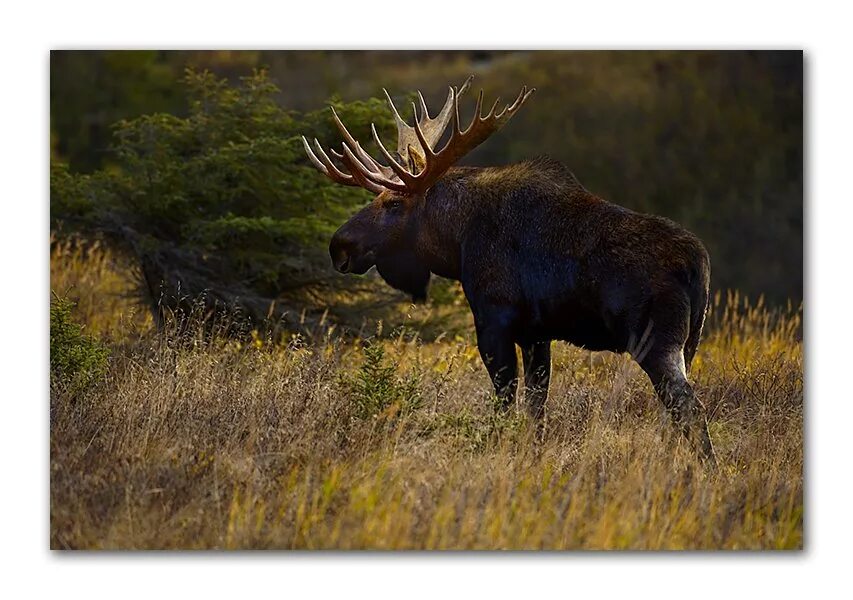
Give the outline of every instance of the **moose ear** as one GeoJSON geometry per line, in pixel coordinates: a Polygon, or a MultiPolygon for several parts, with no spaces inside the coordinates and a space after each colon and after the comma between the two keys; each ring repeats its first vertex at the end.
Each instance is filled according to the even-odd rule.
{"type": "Polygon", "coordinates": [[[413,252],[396,252],[391,256],[378,258],[376,264],[377,270],[384,281],[394,288],[410,295],[415,303],[425,302],[431,274],[428,268],[419,261],[413,252]]]}

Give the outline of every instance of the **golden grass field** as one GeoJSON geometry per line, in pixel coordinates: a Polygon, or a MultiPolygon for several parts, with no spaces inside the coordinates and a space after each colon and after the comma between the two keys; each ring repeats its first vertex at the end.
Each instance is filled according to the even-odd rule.
{"type": "Polygon", "coordinates": [[[795,549],[803,548],[803,388],[802,309],[771,310],[737,296],[717,297],[690,378],[710,414],[710,430],[721,468],[707,473],[672,427],[644,374],[629,358],[556,344],[545,443],[535,446],[523,410],[504,415],[493,410],[491,386],[470,334],[427,343],[407,332],[370,342],[323,336],[309,344],[297,338],[274,344],[259,337],[249,343],[178,335],[173,326],[155,330],[148,315],[126,295],[132,281],[119,260],[103,248],[55,244],[51,254],[51,289],[79,301],[75,315],[91,334],[104,337],[112,352],[106,375],[83,395],[51,385],[50,428],[50,542],[53,549],[795,549]]]}

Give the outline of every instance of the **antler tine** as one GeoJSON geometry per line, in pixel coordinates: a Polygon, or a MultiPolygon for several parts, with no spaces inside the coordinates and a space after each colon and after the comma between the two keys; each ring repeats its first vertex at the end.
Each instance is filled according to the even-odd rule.
{"type": "Polygon", "coordinates": [[[339,170],[324,151],[319,141],[315,138],[314,140],[316,148],[321,159],[328,170],[328,176],[335,181],[349,185],[357,185],[351,174],[347,174],[339,170]]]}
{"type": "Polygon", "coordinates": [[[458,90],[456,92],[457,97],[465,93],[469,88],[474,77],[474,75],[470,75],[463,84],[461,88],[458,90]]]}
{"type": "Polygon", "coordinates": [[[497,97],[485,119],[489,119],[495,116],[495,111],[500,101],[500,97],[497,97]]]}
{"type": "Polygon", "coordinates": [[[516,110],[522,106],[529,96],[530,97],[536,90],[536,88],[530,88],[525,94],[522,98],[521,102],[517,108],[514,110],[516,110]]]}
{"type": "MultiPolygon", "coordinates": [[[[425,152],[426,156],[434,154],[433,148],[427,139],[422,129],[421,124],[418,120],[415,120],[415,124],[414,128],[419,142],[425,152]]],[[[413,110],[415,109],[415,105],[413,101],[412,104],[413,110]]]]}
{"type": "MultiPolygon", "coordinates": [[[[437,136],[439,139],[445,130],[450,119],[454,102],[454,98],[458,95],[455,91],[453,87],[449,87],[448,95],[442,108],[436,117],[432,121],[438,125],[436,129],[441,132],[437,136]]],[[[437,139],[432,143],[435,143],[439,140],[437,139]]]]}
{"type": "MultiPolygon", "coordinates": [[[[314,138],[314,143],[315,147],[323,162],[328,167],[330,164],[332,169],[336,168],[334,164],[329,158],[325,151],[320,144],[317,138],[314,138]]],[[[342,158],[342,155],[338,153],[332,148],[330,148],[330,151],[334,157],[339,159],[342,158]]],[[[339,172],[342,174],[344,172],[339,172]]]]}
{"type": "Polygon", "coordinates": [[[302,139],[304,147],[309,158],[316,168],[329,177],[329,171],[326,167],[317,157],[312,150],[307,140],[303,134],[302,139]]]}
{"type": "Polygon", "coordinates": [[[388,151],[379,137],[374,124],[371,124],[372,135],[383,156],[389,161],[390,167],[399,178],[406,184],[411,184],[414,180],[413,175],[400,165],[392,155],[388,151]]]}
{"type": "Polygon", "coordinates": [[[514,112],[518,107],[523,100],[527,93],[527,87],[523,85],[519,95],[513,103],[508,109],[510,112],[514,112]]]}
{"type": "Polygon", "coordinates": [[[364,164],[367,169],[375,173],[381,173],[380,165],[368,154],[364,151],[359,142],[356,141],[355,148],[355,152],[360,161],[364,164]]]}
{"type": "Polygon", "coordinates": [[[395,117],[395,121],[398,126],[398,130],[401,126],[404,127],[409,127],[406,123],[401,117],[394,104],[388,91],[383,87],[383,91],[386,97],[388,103],[395,117]]]}
{"type": "Polygon", "coordinates": [[[531,88],[528,90],[526,86],[523,86],[519,94],[515,100],[511,105],[507,105],[500,113],[496,115],[497,120],[505,116],[509,117],[516,112],[531,94],[535,92],[535,88],[531,88]]]}
{"type": "Polygon", "coordinates": [[[349,132],[337,114],[334,107],[330,106],[331,111],[333,115],[333,120],[342,135],[347,142],[353,145],[355,145],[357,142],[349,132]]]}
{"type": "Polygon", "coordinates": [[[483,90],[480,90],[476,103],[474,113],[471,124],[469,126],[462,134],[464,135],[471,131],[478,123],[483,120],[481,113],[484,94],[483,90]]]}
{"type": "Polygon", "coordinates": [[[418,90],[417,93],[420,103],[422,111],[422,120],[429,120],[430,118],[428,109],[426,103],[422,94],[420,90],[418,90]]]}
{"type": "Polygon", "coordinates": [[[375,193],[380,193],[386,190],[386,184],[390,184],[394,182],[386,182],[380,183],[374,180],[374,177],[379,177],[379,175],[370,172],[362,162],[353,154],[346,142],[342,143],[343,151],[343,160],[349,169],[353,176],[361,186],[375,193]]]}
{"type": "Polygon", "coordinates": [[[454,94],[454,111],[453,118],[455,122],[455,125],[451,133],[451,138],[448,142],[448,146],[457,135],[462,133],[461,126],[461,122],[459,112],[459,94],[457,88],[451,88],[451,93],[454,94]]]}
{"type": "Polygon", "coordinates": [[[333,119],[344,139],[352,148],[354,148],[360,159],[364,160],[366,158],[368,164],[375,162],[361,148],[357,140],[352,136],[335,111],[334,107],[330,107],[333,115],[333,119]]]}

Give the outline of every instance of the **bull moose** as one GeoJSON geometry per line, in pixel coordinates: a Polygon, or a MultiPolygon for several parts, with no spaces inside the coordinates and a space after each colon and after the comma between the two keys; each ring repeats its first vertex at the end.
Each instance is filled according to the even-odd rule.
{"type": "Polygon", "coordinates": [[[399,133],[396,155],[388,151],[372,126],[373,138],[388,166],[372,158],[352,136],[332,108],[333,119],[343,138],[341,152],[331,151],[335,163],[314,138],[314,151],[303,135],[304,148],[314,166],[337,183],[364,188],[378,195],[334,233],[329,250],[335,268],[342,273],[364,274],[374,265],[387,283],[419,300],[425,299],[431,274],[460,281],[474,318],[478,348],[504,409],[514,404],[518,385],[517,345],[522,349],[526,406],[541,436],[550,377],[552,340],[561,340],[594,351],[629,352],[650,379],[660,400],[704,461],[716,464],[704,410],[687,379],[687,372],[696,351],[708,307],[710,266],[708,253],[698,238],[670,220],[629,210],[590,194],[564,165],[545,157],[501,167],[455,167],[456,162],[508,122],[536,90],[523,87],[515,100],[498,111],[498,101],[483,115],[483,91],[478,96],[471,124],[461,129],[458,100],[470,87],[472,76],[460,88],[450,87],[445,105],[433,119],[419,91],[420,116],[413,102],[414,126],[404,122],[386,91],[399,133]]]}

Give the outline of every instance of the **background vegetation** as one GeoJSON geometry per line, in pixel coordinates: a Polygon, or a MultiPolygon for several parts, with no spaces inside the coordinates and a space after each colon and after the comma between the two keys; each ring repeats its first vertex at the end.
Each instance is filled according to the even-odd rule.
{"type": "MultiPolygon", "coordinates": [[[[532,103],[502,131],[463,160],[466,164],[501,165],[545,153],[566,163],[589,189],[607,199],[635,209],[671,217],[699,235],[711,251],[714,289],[737,289],[775,304],[802,300],[803,136],[802,52],[160,52],[54,52],[51,57],[52,219],[73,231],[84,216],[97,231],[130,227],[118,232],[143,266],[157,267],[149,279],[169,281],[168,295],[198,294],[214,279],[225,300],[244,297],[248,313],[265,314],[272,299],[296,314],[305,308],[319,315],[328,308],[303,294],[293,301],[293,290],[325,294],[325,286],[350,285],[349,279],[334,277],[324,253],[328,234],[370,194],[332,184],[310,169],[297,135],[315,135],[325,143],[338,143],[326,104],[335,104],[362,139],[369,138],[365,126],[372,120],[388,131],[389,114],[379,99],[383,86],[400,100],[419,87],[434,106],[442,102],[448,83],[459,83],[472,72],[489,97],[513,95],[522,82],[538,88],[532,103]],[[251,75],[262,66],[267,76],[251,75]]],[[[157,299],[162,290],[147,290],[145,295],[157,299]]]]}
{"type": "Polygon", "coordinates": [[[802,54],[768,52],[53,52],[51,59],[51,548],[347,548],[562,549],[801,548],[803,544],[802,198],[802,54]],[[328,236],[372,195],[333,184],[314,170],[302,154],[300,133],[337,143],[325,106],[330,101],[363,139],[371,120],[391,136],[388,111],[377,99],[384,85],[400,100],[419,86],[432,104],[440,102],[446,85],[472,73],[490,96],[511,94],[522,82],[539,88],[531,106],[464,161],[468,164],[502,164],[546,153],[565,162],[587,187],[611,201],[675,218],[704,238],[712,257],[714,305],[690,378],[706,407],[721,467],[716,473],[701,469],[664,414],[646,378],[629,358],[556,344],[545,443],[535,447],[523,410],[500,415],[476,349],[470,315],[455,283],[434,281],[428,305],[414,307],[375,278],[337,277],[326,258],[328,236]]]}

